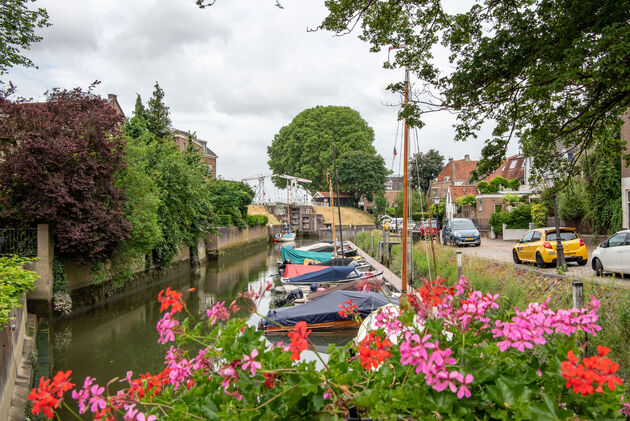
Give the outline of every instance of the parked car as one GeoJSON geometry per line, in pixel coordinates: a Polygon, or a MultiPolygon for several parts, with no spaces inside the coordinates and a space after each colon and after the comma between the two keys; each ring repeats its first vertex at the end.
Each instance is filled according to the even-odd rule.
{"type": "Polygon", "coordinates": [[[430,221],[426,220],[420,225],[420,233],[422,237],[425,237],[430,235],[435,236],[437,236],[438,232],[438,226],[437,221],[433,220],[430,221]]]}
{"type": "Polygon", "coordinates": [[[616,233],[604,242],[600,243],[593,253],[592,267],[597,276],[602,276],[604,272],[608,272],[626,274],[630,274],[630,230],[625,230],[616,233]]]}
{"type": "MultiPolygon", "coordinates": [[[[386,230],[393,231],[391,232],[396,231],[402,228],[403,224],[403,218],[392,218],[392,219],[388,221],[383,224],[383,228],[386,230]]],[[[412,229],[415,227],[415,223],[413,220],[409,219],[407,221],[407,230],[412,229]]]]}
{"type": "Polygon", "coordinates": [[[480,246],[481,242],[480,234],[478,229],[475,225],[472,220],[464,218],[453,218],[455,219],[446,220],[443,227],[441,240],[442,244],[450,244],[455,246],[468,245],[480,246]]]}
{"type": "MultiPolygon", "coordinates": [[[[557,255],[556,251],[557,241],[556,229],[551,227],[530,230],[526,233],[519,242],[514,245],[512,253],[514,262],[519,263],[524,261],[533,262],[539,267],[543,268],[551,264],[556,264],[557,260],[557,255]]],[[[580,265],[585,265],[588,260],[588,253],[584,241],[580,239],[573,227],[560,227],[560,239],[564,249],[565,262],[576,262],[580,265]]]]}

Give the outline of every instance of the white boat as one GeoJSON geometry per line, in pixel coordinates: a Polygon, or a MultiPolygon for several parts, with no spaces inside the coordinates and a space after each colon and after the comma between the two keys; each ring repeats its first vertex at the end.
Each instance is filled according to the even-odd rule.
{"type": "Polygon", "coordinates": [[[277,241],[282,242],[287,242],[294,241],[296,237],[296,233],[290,232],[279,232],[274,235],[274,239],[277,241]]]}

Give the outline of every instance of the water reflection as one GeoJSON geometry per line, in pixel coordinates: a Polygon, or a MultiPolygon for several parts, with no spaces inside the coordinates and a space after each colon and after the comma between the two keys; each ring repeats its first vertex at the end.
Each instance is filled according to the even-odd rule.
{"type": "MultiPolygon", "coordinates": [[[[180,291],[193,287],[197,289],[185,297],[189,311],[193,314],[202,314],[217,301],[224,301],[228,304],[251,283],[263,281],[276,272],[275,262],[281,259],[280,245],[264,244],[240,253],[233,253],[204,264],[196,272],[186,266],[157,279],[150,287],[101,306],[84,311],[70,318],[53,320],[51,324],[51,351],[52,371],[72,369],[74,381],[80,382],[87,376],[96,377],[101,384],[114,377],[124,377],[127,370],[131,370],[135,373],[155,372],[163,369],[163,357],[170,346],[157,344],[156,325],[161,316],[156,298],[159,291],[169,286],[180,291]]],[[[261,303],[259,310],[263,314],[268,310],[269,302],[268,298],[261,303]]],[[[252,316],[247,323],[254,325],[258,323],[258,316],[252,316]]],[[[327,349],[327,343],[318,344],[318,351],[327,349]]],[[[306,240],[298,241],[297,245],[306,240]]]]}

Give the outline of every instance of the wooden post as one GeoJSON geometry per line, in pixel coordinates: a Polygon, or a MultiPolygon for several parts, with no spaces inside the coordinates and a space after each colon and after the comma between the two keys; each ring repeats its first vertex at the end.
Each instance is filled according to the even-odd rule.
{"type": "Polygon", "coordinates": [[[458,251],[456,252],[457,258],[457,275],[458,273],[457,282],[458,280],[458,283],[461,278],[463,272],[462,263],[462,251],[458,251]]]}
{"type": "Polygon", "coordinates": [[[385,260],[385,264],[389,267],[390,255],[389,257],[390,252],[389,239],[389,232],[385,230],[384,239],[384,250],[385,260]]]}
{"type": "Polygon", "coordinates": [[[584,306],[583,283],[584,282],[578,281],[573,281],[572,284],[573,305],[574,307],[579,309],[583,307],[584,306]]]}
{"type": "Polygon", "coordinates": [[[374,232],[372,229],[371,234],[371,252],[370,254],[374,256],[374,232]]]}

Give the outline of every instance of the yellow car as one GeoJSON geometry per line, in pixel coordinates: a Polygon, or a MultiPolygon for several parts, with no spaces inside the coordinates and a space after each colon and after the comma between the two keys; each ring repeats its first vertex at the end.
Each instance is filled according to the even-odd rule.
{"type": "MultiPolygon", "coordinates": [[[[520,263],[523,261],[535,262],[538,267],[543,268],[551,264],[556,264],[557,257],[556,253],[557,237],[555,228],[548,227],[535,229],[527,232],[519,242],[514,245],[513,250],[513,259],[515,263],[520,263]]],[[[575,261],[581,266],[585,265],[588,260],[588,253],[584,241],[575,233],[575,228],[565,227],[560,227],[560,237],[564,250],[565,260],[568,262],[575,261]]]]}

